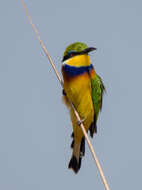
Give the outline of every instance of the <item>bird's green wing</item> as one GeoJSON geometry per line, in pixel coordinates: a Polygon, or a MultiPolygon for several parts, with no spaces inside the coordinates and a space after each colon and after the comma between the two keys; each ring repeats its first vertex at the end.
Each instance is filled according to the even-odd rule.
{"type": "Polygon", "coordinates": [[[102,104],[103,94],[105,90],[105,88],[101,78],[99,75],[95,74],[96,75],[90,75],[91,79],[91,83],[92,95],[92,99],[94,107],[94,121],[91,125],[89,131],[90,129],[90,136],[93,137],[93,134],[96,133],[97,133],[97,125],[96,125],[99,113],[102,107],[102,104]]]}

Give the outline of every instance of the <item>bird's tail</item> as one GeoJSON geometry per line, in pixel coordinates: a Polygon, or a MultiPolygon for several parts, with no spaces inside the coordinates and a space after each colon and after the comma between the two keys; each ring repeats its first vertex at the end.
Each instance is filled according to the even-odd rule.
{"type": "Polygon", "coordinates": [[[85,141],[84,136],[81,141],[82,142],[75,142],[74,139],[71,145],[72,149],[73,147],[73,152],[72,157],[69,163],[68,167],[69,169],[73,169],[73,170],[76,174],[79,170],[81,166],[82,155],[83,157],[85,153],[85,141]]]}

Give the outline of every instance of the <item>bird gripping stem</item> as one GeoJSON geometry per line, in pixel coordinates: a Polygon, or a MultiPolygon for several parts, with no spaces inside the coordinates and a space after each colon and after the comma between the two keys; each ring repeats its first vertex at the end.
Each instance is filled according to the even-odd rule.
{"type": "MultiPolygon", "coordinates": [[[[105,177],[102,169],[96,154],[91,143],[86,131],[82,122],[79,115],[71,101],[68,99],[76,116],[77,120],[78,121],[80,122],[80,126],[82,130],[89,147],[90,151],[91,152],[95,162],[100,174],[102,180],[104,184],[104,186],[106,190],[110,190],[109,186],[108,185],[107,181],[105,177]]],[[[30,23],[31,24],[34,31],[37,37],[40,42],[42,48],[44,52],[48,58],[49,61],[62,87],[62,89],[64,84],[53,62],[51,57],[46,48],[43,42],[40,37],[39,33],[37,29],[33,23],[30,15],[26,6],[24,2],[24,0],[21,0],[23,6],[26,14],[30,23]]]]}

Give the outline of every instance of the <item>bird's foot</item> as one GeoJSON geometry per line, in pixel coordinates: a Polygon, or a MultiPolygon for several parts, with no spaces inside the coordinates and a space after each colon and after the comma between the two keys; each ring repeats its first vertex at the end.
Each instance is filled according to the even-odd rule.
{"type": "Polygon", "coordinates": [[[85,122],[85,117],[84,119],[78,120],[77,119],[77,124],[79,127],[82,123],[83,125],[84,120],[85,122]]]}

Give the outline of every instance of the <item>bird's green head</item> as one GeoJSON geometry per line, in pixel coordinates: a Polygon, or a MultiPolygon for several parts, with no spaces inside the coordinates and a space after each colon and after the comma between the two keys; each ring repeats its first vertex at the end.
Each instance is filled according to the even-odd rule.
{"type": "Polygon", "coordinates": [[[63,61],[64,61],[74,56],[80,55],[87,54],[92,51],[97,49],[93,47],[89,47],[84,43],[80,42],[76,42],[74,43],[69,45],[65,50],[63,58],[62,62],[63,61]]]}

